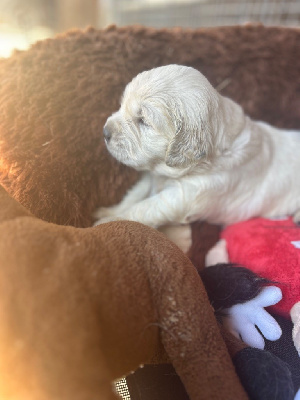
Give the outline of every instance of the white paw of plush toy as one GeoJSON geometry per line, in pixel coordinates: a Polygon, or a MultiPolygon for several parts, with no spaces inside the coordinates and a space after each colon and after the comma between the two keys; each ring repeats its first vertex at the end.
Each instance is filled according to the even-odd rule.
{"type": "MultiPolygon", "coordinates": [[[[264,308],[275,304],[282,299],[282,293],[279,287],[271,286],[267,286],[262,289],[256,297],[244,303],[235,305],[223,311],[228,315],[223,317],[223,322],[227,329],[236,336],[241,338],[247,345],[260,349],[264,349],[265,344],[263,336],[267,339],[273,341],[278,340],[283,332],[276,321],[264,308]]],[[[298,344],[300,344],[300,335],[299,331],[300,323],[300,306],[298,312],[298,344]]]]}
{"type": "MultiPolygon", "coordinates": [[[[297,302],[292,308],[290,314],[291,314],[291,318],[294,325],[292,334],[293,338],[294,344],[298,352],[298,353],[300,357],[300,302],[297,302]]],[[[299,394],[299,398],[300,400],[300,396],[299,394]]]]}

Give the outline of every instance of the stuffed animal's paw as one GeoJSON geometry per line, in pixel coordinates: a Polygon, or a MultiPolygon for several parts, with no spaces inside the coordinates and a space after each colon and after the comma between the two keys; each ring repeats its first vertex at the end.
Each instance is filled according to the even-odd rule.
{"type": "Polygon", "coordinates": [[[256,297],[244,303],[235,305],[225,310],[226,314],[223,321],[224,325],[236,336],[241,338],[241,339],[250,346],[262,349],[264,348],[265,344],[263,336],[267,339],[273,341],[279,339],[282,333],[281,329],[276,321],[264,308],[275,304],[281,300],[282,296],[280,288],[273,286],[267,286],[269,287],[264,287],[256,297]]]}
{"type": "MultiPolygon", "coordinates": [[[[300,355],[300,302],[298,302],[292,307],[291,312],[291,318],[294,325],[293,332],[293,339],[294,343],[299,355],[300,355]]],[[[299,393],[299,397],[300,399],[300,395],[299,393]]]]}

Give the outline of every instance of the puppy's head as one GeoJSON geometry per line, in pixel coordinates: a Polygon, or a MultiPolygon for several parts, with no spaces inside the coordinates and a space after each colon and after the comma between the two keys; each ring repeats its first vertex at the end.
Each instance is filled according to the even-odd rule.
{"type": "Polygon", "coordinates": [[[169,65],[140,73],[126,87],[123,96],[120,109],[109,117],[104,127],[104,135],[107,147],[111,154],[121,162],[140,170],[150,170],[165,171],[166,175],[172,170],[186,170],[202,162],[207,162],[212,156],[214,142],[216,118],[219,100],[219,95],[200,72],[192,68],[176,65],[169,65]]]}

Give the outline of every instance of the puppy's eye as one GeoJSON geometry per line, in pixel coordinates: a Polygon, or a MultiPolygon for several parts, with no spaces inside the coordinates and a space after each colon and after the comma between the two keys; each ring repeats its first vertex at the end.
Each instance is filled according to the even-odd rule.
{"type": "Polygon", "coordinates": [[[150,126],[149,125],[145,120],[143,117],[139,117],[138,120],[138,124],[146,126],[150,126]]]}

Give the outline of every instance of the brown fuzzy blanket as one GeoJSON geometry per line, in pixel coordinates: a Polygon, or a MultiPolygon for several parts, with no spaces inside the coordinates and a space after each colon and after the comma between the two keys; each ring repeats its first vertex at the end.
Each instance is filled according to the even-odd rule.
{"type": "Polygon", "coordinates": [[[7,400],[66,400],[117,399],[111,388],[111,381],[138,368],[140,364],[150,362],[154,357],[162,359],[162,352],[166,353],[182,380],[191,399],[247,399],[236,375],[207,298],[206,293],[195,269],[186,256],[162,234],[144,225],[132,222],[119,222],[83,229],[47,223],[34,217],[1,188],[0,193],[0,365],[0,398],[7,400]]]}
{"type": "MultiPolygon", "coordinates": [[[[0,233],[3,238],[0,281],[2,298],[0,314],[1,337],[0,347],[5,356],[1,361],[1,373],[12,378],[0,390],[12,391],[3,397],[7,400],[39,400],[53,398],[52,383],[57,389],[61,378],[59,371],[67,371],[65,361],[71,362],[71,347],[80,351],[82,337],[92,341],[87,345],[90,355],[96,339],[91,330],[103,333],[94,317],[98,312],[99,301],[103,310],[107,305],[110,318],[120,317],[120,307],[110,308],[112,297],[121,295],[120,306],[130,294],[136,299],[133,303],[139,307],[140,289],[147,281],[130,280],[119,287],[114,287],[114,280],[118,281],[118,271],[123,272],[123,247],[129,246],[138,268],[154,259],[157,270],[160,264],[183,265],[192,281],[194,276],[185,257],[177,254],[173,260],[174,247],[164,241],[164,248],[158,249],[161,236],[157,240],[155,231],[133,225],[114,224],[88,230],[92,222],[91,213],[97,207],[117,203],[137,178],[136,172],[117,163],[106,151],[102,136],[102,127],[107,117],[118,108],[120,97],[125,86],[137,73],[153,67],[174,63],[192,66],[200,70],[221,93],[237,101],[252,118],[263,120],[280,127],[300,129],[300,30],[246,25],[235,27],[189,30],[175,29],[156,30],[142,27],[115,28],[111,27],[103,31],[89,29],[85,32],[75,31],[38,43],[26,52],[17,52],[9,59],[0,61],[0,182],[10,195],[36,217],[13,218],[1,223],[0,233]],[[52,328],[54,321],[66,323],[65,316],[75,312],[67,330],[48,342],[41,333],[52,328]],[[12,382],[32,378],[32,388],[38,388],[36,397],[20,397],[12,382]],[[102,251],[111,268],[106,268],[103,281],[97,277],[102,251]],[[105,294],[87,305],[87,293],[94,293],[96,282],[105,294]],[[66,357],[52,359],[49,352],[53,345],[56,352],[66,351],[66,357]],[[26,363],[36,343],[36,357],[29,368],[26,363]],[[53,272],[53,281],[48,289],[45,268],[53,272]],[[87,268],[85,257],[96,265],[97,269],[87,268]],[[44,350],[50,358],[49,365],[43,364],[44,350]],[[76,310],[82,300],[85,307],[78,314],[76,310]],[[125,242],[115,243],[118,236],[124,236],[125,242]],[[13,376],[10,366],[20,365],[13,376]],[[93,307],[93,318],[86,323],[91,311],[88,307],[93,307]],[[15,293],[20,293],[18,300],[14,305],[15,293]],[[39,330],[40,320],[44,320],[43,329],[39,330]],[[81,250],[76,254],[76,242],[81,250]],[[132,293],[126,285],[135,287],[132,293]],[[148,234],[152,238],[146,246],[148,234]],[[22,307],[28,309],[23,316],[22,307]],[[65,292],[70,302],[65,302],[65,292]],[[15,344],[15,354],[10,351],[15,344]],[[105,278],[113,270],[111,278],[105,278]],[[55,347],[60,340],[61,347],[55,347]]],[[[171,358],[188,389],[191,399],[243,398],[242,391],[230,365],[229,378],[223,379],[226,369],[223,364],[224,346],[215,324],[206,298],[196,310],[183,307],[182,311],[190,316],[188,322],[202,319],[201,306],[209,313],[208,331],[204,330],[205,340],[195,346],[201,354],[221,351],[221,358],[215,357],[213,363],[220,386],[217,395],[201,394],[198,389],[204,382],[187,367],[193,360],[192,355],[184,366],[175,363],[179,353],[172,354],[171,358]],[[239,391],[240,397],[231,394],[221,397],[223,383],[228,379],[233,392],[239,391]],[[216,337],[218,345],[210,347],[212,337],[216,337]]],[[[189,257],[198,268],[202,268],[204,254],[218,236],[218,228],[202,223],[195,223],[193,227],[193,245],[189,257]]],[[[93,353],[91,361],[84,361],[77,383],[82,381],[83,395],[75,397],[76,390],[69,385],[71,395],[61,395],[60,399],[82,399],[89,398],[87,372],[97,363],[93,353]]],[[[162,295],[152,291],[147,298],[155,309],[161,307],[162,295]]],[[[105,355],[105,362],[122,363],[128,354],[119,356],[105,355]]],[[[183,297],[180,273],[171,291],[183,297]]],[[[203,293],[200,280],[191,295],[202,299],[203,293]]],[[[133,316],[129,307],[126,321],[131,325],[133,316]]],[[[2,194],[0,200],[1,210],[8,199],[2,194]]],[[[117,377],[104,373],[104,381],[117,377]]],[[[129,368],[116,369],[121,374],[127,373],[129,368]]],[[[103,356],[97,344],[95,354],[103,356]]],[[[69,374],[70,382],[74,382],[75,375],[69,374]]],[[[123,339],[119,336],[115,340],[114,345],[123,339]]],[[[157,329],[157,333],[163,334],[163,329],[157,329]]]]}

